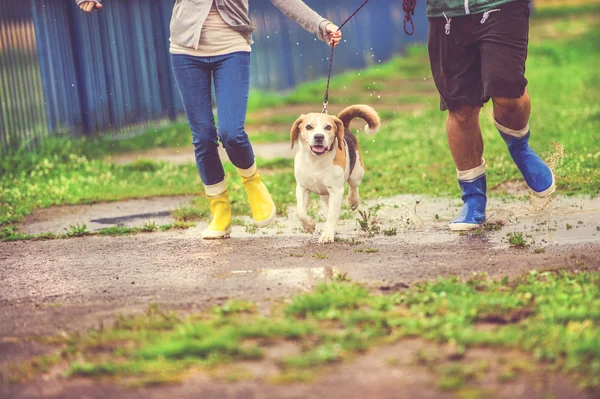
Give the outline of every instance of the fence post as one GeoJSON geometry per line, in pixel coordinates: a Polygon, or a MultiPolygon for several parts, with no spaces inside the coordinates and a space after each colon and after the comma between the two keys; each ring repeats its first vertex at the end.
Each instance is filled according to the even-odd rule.
{"type": "Polygon", "coordinates": [[[76,78],[77,91],[79,96],[81,108],[81,113],[83,130],[88,136],[93,132],[93,128],[91,124],[89,104],[86,100],[86,92],[91,89],[89,86],[86,74],[86,59],[82,56],[81,51],[84,45],[81,38],[83,33],[76,22],[74,13],[76,8],[72,0],[61,0],[67,3],[67,17],[69,33],[73,44],[71,49],[73,55],[74,67],[76,78]]]}
{"type": "Polygon", "coordinates": [[[36,0],[31,0],[32,15],[35,29],[38,55],[40,64],[40,72],[42,80],[42,86],[45,100],[44,104],[46,112],[47,126],[50,133],[54,132],[57,127],[57,122],[55,113],[52,111],[49,100],[51,97],[50,79],[48,73],[49,69],[48,58],[46,53],[47,49],[45,45],[45,36],[42,27],[41,17],[36,6],[36,0]]]}

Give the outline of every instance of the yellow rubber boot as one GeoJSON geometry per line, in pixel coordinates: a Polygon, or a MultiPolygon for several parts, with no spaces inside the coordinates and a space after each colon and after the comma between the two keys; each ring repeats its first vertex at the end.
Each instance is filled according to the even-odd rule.
{"type": "Polygon", "coordinates": [[[251,169],[245,170],[237,169],[242,178],[242,182],[247,194],[251,209],[253,218],[257,227],[261,228],[269,225],[274,221],[276,214],[276,207],[268,190],[261,180],[259,175],[256,170],[255,164],[251,169]]]}
{"type": "Polygon", "coordinates": [[[231,207],[229,201],[229,196],[227,191],[224,193],[215,197],[208,197],[212,219],[209,225],[201,234],[203,239],[220,239],[229,238],[231,233],[231,220],[232,216],[231,211],[231,207]]]}

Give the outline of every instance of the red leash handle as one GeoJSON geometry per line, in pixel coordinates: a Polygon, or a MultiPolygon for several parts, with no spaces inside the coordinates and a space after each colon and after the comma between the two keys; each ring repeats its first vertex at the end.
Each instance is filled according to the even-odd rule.
{"type": "Polygon", "coordinates": [[[403,24],[405,33],[409,36],[413,34],[415,30],[414,23],[411,17],[415,15],[414,14],[416,6],[416,0],[403,0],[402,8],[405,14],[403,24]],[[407,26],[408,23],[410,23],[411,29],[409,33],[407,26]]]}

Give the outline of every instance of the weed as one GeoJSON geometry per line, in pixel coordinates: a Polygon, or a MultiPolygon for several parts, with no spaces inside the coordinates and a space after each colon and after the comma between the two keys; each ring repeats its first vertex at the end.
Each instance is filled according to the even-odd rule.
{"type": "Polygon", "coordinates": [[[359,240],[355,238],[344,238],[337,236],[334,238],[334,242],[336,242],[348,245],[353,246],[364,244],[364,241],[359,240]]]}
{"type": "Polygon", "coordinates": [[[223,305],[213,308],[213,312],[222,315],[228,315],[238,313],[253,313],[256,311],[256,307],[253,303],[245,301],[237,300],[230,300],[223,305]]]}
{"type": "Polygon", "coordinates": [[[138,229],[142,232],[153,232],[158,230],[159,228],[159,226],[153,221],[146,221],[143,226],[138,229]]]}
{"type": "Polygon", "coordinates": [[[232,218],[231,224],[233,225],[242,226],[246,226],[246,221],[244,219],[238,218],[232,218]]]}
{"type": "Polygon", "coordinates": [[[440,382],[440,387],[442,390],[455,391],[461,388],[470,381],[474,379],[479,379],[487,371],[488,367],[487,362],[482,362],[482,363],[475,365],[452,364],[444,370],[442,378],[440,382]]]}
{"type": "Polygon", "coordinates": [[[176,220],[175,223],[172,224],[172,228],[182,230],[191,228],[196,226],[196,223],[192,222],[187,222],[179,220],[176,220]]]}
{"type": "Polygon", "coordinates": [[[388,229],[385,229],[381,232],[386,236],[396,236],[397,234],[397,228],[386,228],[388,229]]]}
{"type": "Polygon", "coordinates": [[[570,230],[574,227],[570,224],[568,222],[566,225],[566,229],[569,230],[570,230]]]}
{"type": "Polygon", "coordinates": [[[300,258],[304,256],[303,254],[292,253],[288,256],[293,257],[300,258]]]}
{"type": "Polygon", "coordinates": [[[360,218],[356,219],[359,226],[362,231],[366,233],[370,237],[374,236],[380,232],[380,223],[375,213],[372,213],[370,209],[369,211],[359,211],[360,218]]]}
{"type": "Polygon", "coordinates": [[[485,236],[486,232],[486,231],[484,228],[480,227],[480,228],[473,230],[467,233],[466,234],[466,235],[470,235],[472,237],[481,237],[485,236]]]}
{"type": "Polygon", "coordinates": [[[115,226],[107,228],[106,228],[99,231],[98,234],[101,236],[122,236],[129,235],[137,233],[140,230],[136,228],[123,227],[119,226],[115,226]]]}
{"type": "Polygon", "coordinates": [[[523,248],[527,246],[528,246],[527,240],[525,238],[522,232],[510,232],[512,233],[507,233],[508,241],[511,246],[517,248],[523,248]]]}
{"type": "MultiPolygon", "coordinates": [[[[16,227],[12,226],[6,226],[0,230],[0,241],[6,242],[11,241],[19,241],[34,240],[38,236],[24,233],[21,233],[17,231],[16,227]]],[[[49,233],[46,235],[46,239],[51,239],[56,237],[51,233],[49,233]]]]}
{"type": "Polygon", "coordinates": [[[487,223],[483,225],[483,229],[486,231],[492,232],[493,231],[498,231],[502,229],[503,225],[502,223],[487,223]]]}
{"type": "Polygon", "coordinates": [[[545,248],[541,247],[534,249],[534,253],[538,254],[545,253],[545,248]]]}
{"type": "Polygon", "coordinates": [[[362,253],[378,253],[379,251],[379,249],[375,248],[367,248],[363,249],[358,249],[353,252],[362,253]]]}
{"type": "Polygon", "coordinates": [[[325,259],[329,259],[329,257],[325,254],[316,253],[311,256],[314,258],[323,260],[325,259]]]}
{"type": "Polygon", "coordinates": [[[247,224],[249,225],[245,225],[245,232],[249,234],[257,234],[258,230],[258,228],[257,226],[252,224],[247,224]]]}
{"type": "Polygon", "coordinates": [[[349,277],[348,276],[348,272],[342,273],[336,271],[333,276],[333,281],[338,282],[350,282],[353,280],[349,277]]]}
{"type": "Polygon", "coordinates": [[[67,237],[81,237],[85,236],[90,235],[90,233],[87,229],[87,225],[84,223],[77,223],[76,225],[72,225],[68,227],[70,228],[65,228],[66,233],[65,233],[67,237]]]}
{"type": "Polygon", "coordinates": [[[200,221],[210,213],[205,210],[199,209],[195,207],[191,206],[181,206],[175,210],[170,214],[175,219],[179,221],[189,222],[190,221],[200,221]]]}
{"type": "Polygon", "coordinates": [[[159,225],[159,230],[163,232],[170,230],[174,228],[175,228],[174,224],[170,223],[172,224],[164,224],[160,226],[159,225]]]}

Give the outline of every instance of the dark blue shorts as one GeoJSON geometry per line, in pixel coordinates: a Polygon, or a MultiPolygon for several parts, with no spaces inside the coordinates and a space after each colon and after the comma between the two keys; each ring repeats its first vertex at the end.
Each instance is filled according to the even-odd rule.
{"type": "Polygon", "coordinates": [[[528,0],[516,0],[500,6],[494,11],[484,14],[470,15],[452,18],[448,23],[445,18],[430,18],[429,31],[429,52],[432,74],[441,99],[440,106],[441,110],[453,110],[462,105],[470,105],[481,106],[492,97],[519,98],[524,94],[527,83],[525,76],[525,66],[527,55],[530,9],[528,0]]]}

